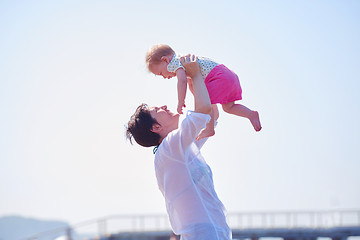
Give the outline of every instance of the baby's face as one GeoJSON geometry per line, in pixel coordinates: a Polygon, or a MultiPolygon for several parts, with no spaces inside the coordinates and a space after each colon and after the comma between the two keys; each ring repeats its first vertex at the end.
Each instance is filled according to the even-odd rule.
{"type": "Polygon", "coordinates": [[[152,66],[150,70],[152,70],[150,71],[156,75],[161,76],[164,78],[170,79],[171,78],[176,76],[176,74],[167,70],[168,63],[165,61],[163,61],[160,63],[152,66]]]}

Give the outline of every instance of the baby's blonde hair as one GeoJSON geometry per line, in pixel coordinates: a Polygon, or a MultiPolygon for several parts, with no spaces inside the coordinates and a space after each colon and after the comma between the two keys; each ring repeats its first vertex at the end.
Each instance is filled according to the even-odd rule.
{"type": "Polygon", "coordinates": [[[152,65],[160,63],[163,56],[166,56],[175,54],[175,52],[170,46],[163,44],[157,44],[159,45],[155,45],[148,50],[146,56],[146,63],[149,70],[152,65]]]}

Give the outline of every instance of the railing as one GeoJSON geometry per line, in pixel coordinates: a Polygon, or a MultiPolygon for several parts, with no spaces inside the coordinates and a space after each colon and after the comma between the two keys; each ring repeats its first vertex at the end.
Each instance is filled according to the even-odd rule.
{"type": "MultiPolygon", "coordinates": [[[[320,228],[360,226],[360,210],[328,210],[326,211],[295,211],[273,212],[248,212],[228,213],[227,218],[229,225],[232,229],[245,229],[260,228],[264,229],[285,228],[320,228]]],[[[37,234],[23,240],[45,239],[51,234],[63,235],[70,239],[81,239],[80,235],[87,234],[89,238],[93,238],[97,236],[105,236],[109,234],[121,232],[165,231],[170,231],[170,227],[167,215],[163,214],[151,215],[115,215],[88,221],[72,225],[72,227],[55,229],[37,234]]]]}
{"type": "Polygon", "coordinates": [[[231,228],[241,229],[248,228],[265,228],[263,229],[272,228],[324,228],[348,226],[360,226],[360,210],[326,210],[322,211],[294,211],[272,212],[249,212],[229,213],[226,217],[231,228]]]}

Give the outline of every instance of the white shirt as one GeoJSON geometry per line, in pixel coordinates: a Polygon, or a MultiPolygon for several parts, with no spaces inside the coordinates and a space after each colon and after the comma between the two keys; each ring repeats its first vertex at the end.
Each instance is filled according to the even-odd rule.
{"type": "MultiPolygon", "coordinates": [[[[209,58],[198,56],[198,58],[197,62],[199,63],[201,75],[204,80],[211,71],[212,69],[218,65],[219,64],[209,58]]],[[[167,70],[170,72],[176,72],[179,68],[183,68],[185,70],[180,61],[180,55],[174,54],[173,58],[172,58],[167,67],[167,70]]]]}
{"type": "Polygon", "coordinates": [[[210,115],[188,111],[187,115],[178,129],[171,132],[163,140],[159,146],[155,155],[155,168],[158,185],[160,190],[164,196],[167,210],[172,228],[175,233],[180,235],[183,240],[226,240],[231,239],[231,231],[226,222],[226,218],[224,213],[225,209],[222,203],[215,192],[211,170],[199,151],[207,139],[203,139],[197,142],[196,138],[202,128],[206,127],[206,123],[210,120],[210,115]]]}

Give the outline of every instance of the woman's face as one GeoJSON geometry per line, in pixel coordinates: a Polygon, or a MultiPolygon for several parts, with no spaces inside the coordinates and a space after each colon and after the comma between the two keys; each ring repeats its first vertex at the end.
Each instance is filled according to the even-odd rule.
{"type": "Polygon", "coordinates": [[[174,113],[169,110],[168,110],[166,105],[159,107],[151,107],[149,108],[150,114],[162,127],[163,128],[165,128],[173,130],[177,128],[178,127],[179,115],[178,113],[174,113]]]}

